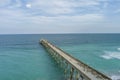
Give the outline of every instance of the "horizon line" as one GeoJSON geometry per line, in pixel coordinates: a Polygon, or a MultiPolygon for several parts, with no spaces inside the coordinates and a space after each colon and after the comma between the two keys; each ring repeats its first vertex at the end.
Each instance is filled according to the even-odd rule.
{"type": "Polygon", "coordinates": [[[106,33],[108,32],[104,33],[96,33],[92,32],[94,33],[11,33],[7,34],[9,33],[4,33],[0,34],[1,35],[29,35],[34,34],[38,35],[39,34],[44,34],[42,35],[47,34],[120,34],[120,33],[106,33]]]}

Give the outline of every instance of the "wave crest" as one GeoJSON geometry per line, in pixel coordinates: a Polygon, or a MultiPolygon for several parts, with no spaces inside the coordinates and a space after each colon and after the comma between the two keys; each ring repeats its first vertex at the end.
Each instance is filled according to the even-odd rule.
{"type": "Polygon", "coordinates": [[[120,75],[115,75],[111,76],[111,79],[114,80],[120,80],[120,75]]]}
{"type": "Polygon", "coordinates": [[[107,59],[115,59],[113,58],[117,59],[120,59],[120,52],[115,52],[105,51],[105,54],[101,56],[102,58],[107,59]]]}
{"type": "Polygon", "coordinates": [[[120,51],[120,48],[118,48],[116,49],[120,51]]]}

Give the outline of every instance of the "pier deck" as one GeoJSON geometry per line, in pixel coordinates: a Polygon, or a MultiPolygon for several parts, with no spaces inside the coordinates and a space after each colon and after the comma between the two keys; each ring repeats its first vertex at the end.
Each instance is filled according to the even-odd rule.
{"type": "MultiPolygon", "coordinates": [[[[94,69],[81,61],[77,59],[76,59],[70,55],[59,48],[50,43],[46,40],[42,39],[40,42],[46,49],[50,49],[54,52],[58,54],[57,55],[63,58],[66,62],[72,66],[72,70],[71,68],[72,72],[74,69],[78,71],[80,76],[83,78],[81,79],[77,78],[74,80],[113,80],[111,79],[102,73],[94,69]]],[[[73,80],[71,77],[70,80],[73,80]]]]}

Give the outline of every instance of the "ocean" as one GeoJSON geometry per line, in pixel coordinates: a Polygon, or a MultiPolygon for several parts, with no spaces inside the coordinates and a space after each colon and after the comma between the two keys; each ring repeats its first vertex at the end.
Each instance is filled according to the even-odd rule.
{"type": "Polygon", "coordinates": [[[39,40],[43,38],[46,39],[51,42],[55,45],[59,47],[71,55],[80,60],[99,71],[105,74],[110,77],[114,80],[120,80],[120,34],[18,34],[14,35],[0,35],[0,80],[64,80],[63,70],[62,70],[44,49],[39,43],[39,40]]]}

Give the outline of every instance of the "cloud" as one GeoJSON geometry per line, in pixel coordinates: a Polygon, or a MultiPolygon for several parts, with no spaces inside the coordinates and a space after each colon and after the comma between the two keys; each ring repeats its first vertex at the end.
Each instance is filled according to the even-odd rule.
{"type": "Polygon", "coordinates": [[[104,17],[102,14],[96,13],[87,13],[83,14],[79,13],[78,15],[77,11],[79,10],[75,9],[76,8],[80,9],[80,7],[85,7],[98,5],[100,4],[96,1],[92,1],[88,2],[83,0],[78,2],[71,0],[51,0],[51,2],[50,2],[47,0],[42,1],[38,0],[34,0],[33,2],[23,2],[19,0],[16,0],[14,3],[7,8],[3,9],[0,10],[0,24],[1,24],[0,28],[0,32],[5,31],[7,31],[9,28],[9,33],[17,33],[18,30],[18,33],[21,33],[25,31],[29,33],[31,32],[35,32],[39,33],[40,31],[53,33],[58,32],[74,32],[85,29],[89,26],[90,28],[90,25],[94,25],[94,23],[98,23],[102,21],[104,17]],[[15,30],[17,31],[13,31],[13,29],[15,30]],[[83,27],[84,25],[84,29],[83,27]]]}
{"type": "MultiPolygon", "coordinates": [[[[16,0],[14,1],[9,2],[12,4],[6,7],[9,7],[7,8],[14,9],[22,9],[22,10],[27,12],[28,10],[28,13],[32,14],[36,14],[40,16],[43,15],[51,16],[64,15],[77,15],[77,14],[79,15],[83,13],[85,14],[86,12],[86,14],[90,13],[88,14],[93,14],[99,11],[100,9],[101,4],[103,5],[105,5],[100,2],[105,2],[108,0],[51,0],[49,3],[49,0],[42,0],[44,1],[38,0],[34,0],[26,1],[20,0],[16,0]],[[24,9],[27,8],[31,8],[31,11],[29,10],[24,9]]],[[[3,2],[8,1],[6,0],[3,2]]]]}
{"type": "Polygon", "coordinates": [[[59,32],[57,33],[73,32],[80,32],[82,30],[92,26],[96,24],[94,23],[100,23],[104,18],[104,16],[100,14],[89,14],[73,16],[56,16],[52,17],[48,16],[26,16],[25,14],[18,11],[9,11],[5,10],[7,11],[3,11],[2,10],[3,14],[6,13],[10,14],[9,15],[5,17],[3,15],[3,19],[1,16],[0,23],[0,24],[4,24],[0,26],[5,26],[1,28],[0,32],[5,31],[3,30],[7,31],[8,29],[10,30],[6,33],[24,33],[22,32],[28,33],[32,33],[30,32],[37,33],[41,32],[44,33],[55,33],[59,32]],[[13,31],[13,29],[15,30],[17,31],[13,31]]]}
{"type": "Polygon", "coordinates": [[[9,6],[12,8],[18,8],[23,6],[21,0],[15,0],[15,2],[10,2],[13,4],[9,6]]]}
{"type": "Polygon", "coordinates": [[[0,0],[0,7],[2,7],[9,4],[11,1],[12,0],[0,0]]]}
{"type": "MultiPolygon", "coordinates": [[[[0,3],[0,4],[4,5],[4,7],[0,7],[0,32],[5,31],[7,32],[7,29],[11,30],[9,33],[17,33],[18,30],[18,33],[26,32],[25,31],[29,33],[31,32],[35,32],[39,33],[40,31],[43,32],[49,32],[53,33],[58,32],[77,32],[94,31],[94,29],[97,33],[97,31],[106,29],[107,31],[107,28],[105,28],[105,25],[115,26],[111,23],[107,24],[104,22],[106,19],[107,18],[105,13],[109,13],[103,11],[109,11],[107,10],[110,4],[107,2],[110,0],[49,0],[28,0],[1,0],[0,3]],[[17,31],[15,32],[13,31],[14,28],[17,31]],[[5,6],[6,5],[8,6],[5,6]]],[[[119,9],[118,11],[115,12],[119,12],[119,9]]],[[[113,29],[112,27],[111,29],[113,29]]]]}
{"type": "Polygon", "coordinates": [[[31,8],[33,6],[30,4],[26,4],[27,9],[28,8],[31,8]]]}
{"type": "Polygon", "coordinates": [[[38,16],[54,16],[52,17],[57,16],[77,16],[89,14],[100,14],[99,11],[99,6],[101,1],[107,1],[105,0],[76,0],[78,1],[74,0],[51,0],[51,2],[48,1],[50,0],[42,0],[44,1],[36,0],[27,1],[23,2],[22,0],[15,0],[15,1],[10,3],[12,4],[8,6],[7,5],[8,9],[5,9],[2,11],[2,8],[1,10],[2,14],[4,11],[8,13],[5,13],[7,15],[16,15],[16,11],[18,15],[18,12],[25,16],[29,16],[27,15],[35,17],[38,16]],[[12,14],[10,13],[9,12],[13,12],[12,14]],[[25,9],[28,8],[30,9],[25,9]],[[8,10],[8,12],[6,11],[8,10]]]}
{"type": "Polygon", "coordinates": [[[41,11],[48,14],[56,15],[57,13],[57,15],[62,14],[62,15],[65,14],[75,14],[78,10],[85,9],[87,10],[95,8],[99,6],[101,1],[104,2],[101,0],[76,0],[78,1],[74,0],[51,0],[50,4],[49,1],[50,0],[39,1],[41,0],[34,0],[36,1],[32,2],[33,8],[41,11]]]}
{"type": "Polygon", "coordinates": [[[118,9],[113,12],[115,13],[120,13],[120,9],[118,9]]]}

